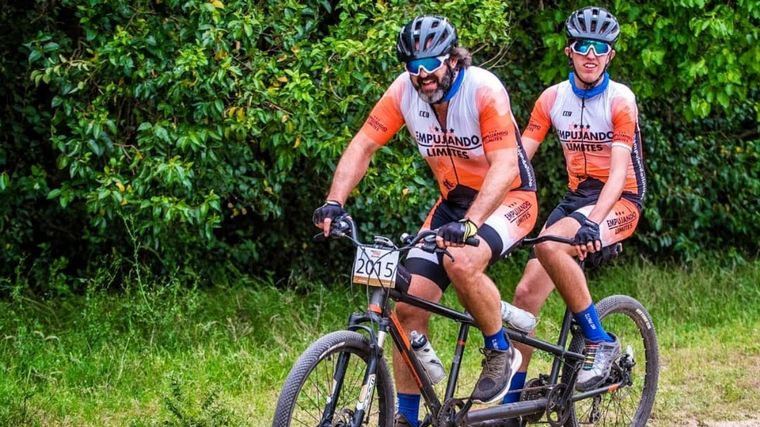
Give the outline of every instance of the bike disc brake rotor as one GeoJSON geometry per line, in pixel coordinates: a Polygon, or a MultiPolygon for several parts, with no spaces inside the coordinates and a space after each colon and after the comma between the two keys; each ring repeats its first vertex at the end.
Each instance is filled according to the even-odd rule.
{"type": "Polygon", "coordinates": [[[344,408],[334,415],[332,422],[329,426],[338,427],[348,427],[352,425],[354,412],[348,408],[344,408]]]}

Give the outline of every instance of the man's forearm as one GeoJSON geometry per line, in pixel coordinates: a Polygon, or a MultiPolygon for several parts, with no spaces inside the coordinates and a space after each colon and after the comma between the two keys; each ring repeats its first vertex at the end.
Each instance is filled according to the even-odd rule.
{"type": "Polygon", "coordinates": [[[594,208],[589,215],[588,218],[598,224],[607,216],[614,205],[621,198],[625,183],[627,168],[627,160],[629,156],[629,152],[618,147],[613,147],[610,164],[611,164],[609,177],[602,189],[598,200],[594,208]]]}
{"type": "Polygon", "coordinates": [[[603,221],[622,194],[624,180],[618,184],[619,183],[613,183],[609,180],[604,186],[601,192],[598,200],[588,217],[590,220],[598,224],[603,221]]]}
{"type": "Polygon", "coordinates": [[[354,139],[341,157],[335,172],[327,199],[339,202],[344,205],[350,193],[359,183],[368,169],[371,158],[376,149],[371,141],[360,140],[354,139]]]}

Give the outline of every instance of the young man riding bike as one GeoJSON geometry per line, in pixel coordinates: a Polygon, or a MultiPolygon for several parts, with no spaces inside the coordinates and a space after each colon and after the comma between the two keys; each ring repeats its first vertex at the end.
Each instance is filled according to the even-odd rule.
{"type": "MultiPolygon", "coordinates": [[[[452,283],[462,304],[474,318],[485,339],[483,370],[472,394],[476,402],[490,403],[500,400],[507,391],[510,380],[521,361],[520,353],[511,346],[501,325],[499,290],[485,272],[488,265],[504,256],[531,231],[536,222],[537,208],[533,170],[521,146],[519,130],[514,119],[506,90],[496,77],[488,71],[471,65],[471,54],[457,45],[456,31],[449,21],[439,16],[419,16],[402,27],[397,39],[397,57],[405,66],[405,71],[398,76],[374,108],[341,157],[325,203],[314,212],[314,223],[328,234],[331,221],[345,212],[343,207],[349,194],[362,178],[374,153],[405,125],[436,178],[442,196],[431,208],[422,229],[438,229],[437,244],[451,253],[455,261],[442,255],[432,255],[417,249],[410,251],[405,266],[412,275],[409,293],[434,302],[439,301],[445,289],[452,283]],[[482,242],[479,246],[464,246],[464,241],[476,235],[482,242]]],[[[399,404],[396,426],[418,426],[420,394],[399,353],[394,349],[394,372],[399,404]]],[[[430,313],[399,302],[396,312],[407,333],[414,330],[426,335],[430,313]]]]}
{"type": "MultiPolygon", "coordinates": [[[[554,235],[573,238],[577,244],[572,246],[551,242],[542,243],[535,248],[536,258],[529,260],[515,293],[514,304],[537,315],[555,286],[572,312],[586,339],[586,360],[578,376],[576,390],[583,391],[593,389],[605,381],[615,360],[620,352],[620,344],[612,334],[608,334],[601,325],[582,270],[576,261],[632,235],[638,223],[646,187],[642,148],[638,122],[638,109],[633,92],[623,84],[611,80],[606,70],[615,55],[614,45],[620,33],[619,23],[611,13],[601,7],[586,7],[575,11],[567,18],[565,28],[568,40],[564,51],[572,68],[568,79],[545,90],[535,104],[529,123],[522,136],[524,148],[531,159],[551,126],[556,130],[564,152],[569,179],[568,192],[549,216],[541,234],[554,235]]],[[[516,390],[524,387],[527,368],[532,352],[529,347],[517,345],[525,356],[521,368],[512,381],[510,389],[516,390]]],[[[509,393],[504,401],[509,402],[519,399],[518,393],[509,393]]]]}

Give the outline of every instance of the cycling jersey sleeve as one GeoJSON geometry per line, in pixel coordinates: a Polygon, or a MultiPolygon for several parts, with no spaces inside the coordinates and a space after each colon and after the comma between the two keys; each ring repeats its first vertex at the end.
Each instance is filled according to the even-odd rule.
{"type": "Polygon", "coordinates": [[[527,126],[522,136],[524,138],[529,138],[541,143],[544,139],[552,124],[550,112],[557,96],[557,84],[545,90],[540,96],[536,102],[533,109],[527,126]]]}
{"type": "Polygon", "coordinates": [[[404,124],[404,120],[400,106],[405,83],[409,83],[405,72],[397,78],[374,107],[359,132],[371,140],[379,145],[383,145],[387,143],[404,124]]]}
{"type": "Polygon", "coordinates": [[[483,147],[486,152],[499,149],[516,147],[516,137],[515,132],[516,128],[511,109],[508,94],[501,84],[497,80],[496,84],[485,85],[479,88],[476,93],[476,101],[479,114],[481,134],[483,139],[483,147]],[[497,83],[499,87],[494,87],[497,83]]]}
{"type": "Polygon", "coordinates": [[[611,107],[613,130],[613,139],[612,146],[622,146],[632,151],[636,131],[637,113],[637,109],[635,101],[632,97],[617,97],[612,99],[611,107]]]}

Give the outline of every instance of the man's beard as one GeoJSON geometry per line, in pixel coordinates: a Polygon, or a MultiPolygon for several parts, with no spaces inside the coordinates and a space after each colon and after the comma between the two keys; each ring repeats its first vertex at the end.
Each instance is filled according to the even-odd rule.
{"type": "Polygon", "coordinates": [[[439,81],[436,76],[429,76],[436,81],[437,85],[436,89],[431,92],[424,92],[421,87],[421,79],[418,79],[416,84],[413,80],[413,85],[417,91],[421,99],[426,102],[432,104],[440,101],[448,91],[451,86],[454,73],[452,69],[448,67],[447,71],[439,81]]]}

